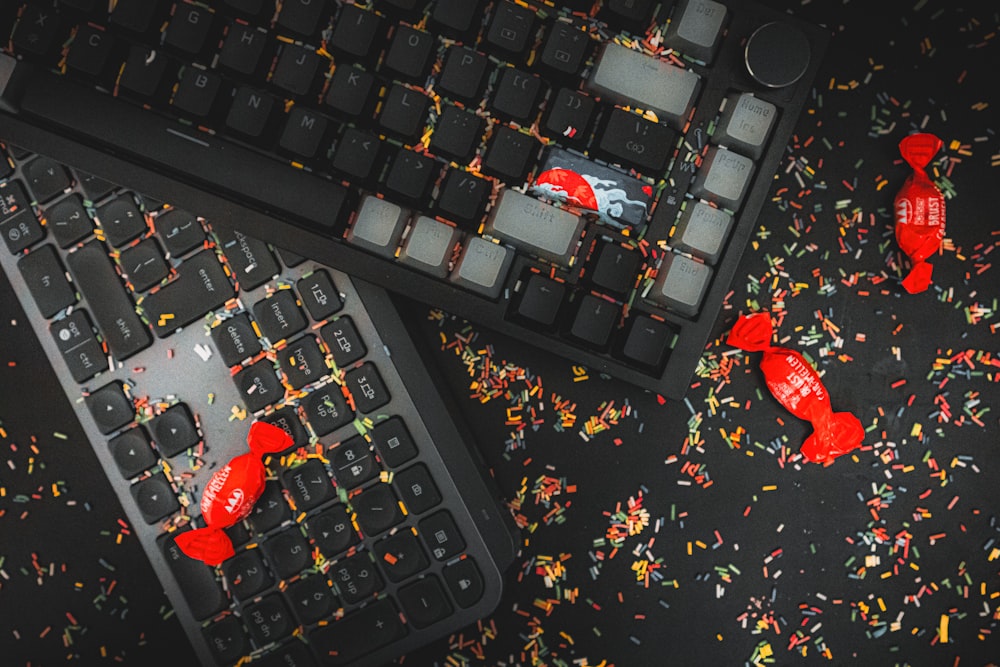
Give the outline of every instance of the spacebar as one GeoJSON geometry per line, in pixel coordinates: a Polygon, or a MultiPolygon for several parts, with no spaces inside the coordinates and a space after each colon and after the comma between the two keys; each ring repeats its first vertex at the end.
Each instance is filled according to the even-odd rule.
{"type": "Polygon", "coordinates": [[[107,95],[48,73],[36,72],[26,84],[19,105],[21,113],[98,142],[101,147],[128,158],[139,159],[143,165],[169,171],[171,176],[198,185],[210,184],[212,192],[223,191],[240,202],[254,201],[266,212],[277,217],[294,217],[315,226],[330,227],[346,212],[347,193],[345,188],[246,149],[130,105],[107,95]]]}

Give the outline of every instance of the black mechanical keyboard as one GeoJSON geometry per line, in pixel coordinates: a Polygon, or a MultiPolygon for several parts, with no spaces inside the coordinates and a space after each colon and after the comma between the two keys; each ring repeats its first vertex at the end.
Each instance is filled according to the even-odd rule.
{"type": "Polygon", "coordinates": [[[203,664],[313,665],[378,665],[489,615],[501,598],[503,572],[515,557],[513,524],[484,477],[486,468],[430,378],[386,292],[234,230],[218,230],[202,218],[50,159],[4,144],[0,136],[0,265],[10,281],[127,515],[203,664]],[[216,569],[186,557],[173,541],[178,532],[202,525],[199,504],[207,479],[234,456],[248,451],[246,438],[251,422],[260,419],[283,427],[295,442],[289,450],[266,459],[268,482],[250,517],[228,530],[237,552],[216,569]]]}
{"type": "Polygon", "coordinates": [[[569,0],[562,2],[491,0],[374,0],[368,4],[326,0],[220,0],[201,2],[154,0],[39,0],[0,7],[0,34],[11,36],[0,59],[0,109],[8,138],[72,164],[100,154],[106,171],[118,182],[201,212],[220,225],[233,225],[263,239],[669,397],[683,397],[712,329],[826,47],[828,33],[748,0],[569,0]]]}

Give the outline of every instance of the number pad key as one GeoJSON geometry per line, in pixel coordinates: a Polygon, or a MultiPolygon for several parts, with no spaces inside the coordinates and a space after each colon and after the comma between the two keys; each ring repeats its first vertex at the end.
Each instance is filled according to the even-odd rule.
{"type": "Polygon", "coordinates": [[[343,560],[331,568],[329,572],[342,598],[349,604],[356,603],[375,594],[383,588],[383,584],[375,566],[367,554],[360,554],[343,560]]]}
{"type": "Polygon", "coordinates": [[[337,600],[326,577],[319,575],[302,579],[289,586],[285,593],[287,600],[303,624],[312,624],[330,615],[337,607],[337,600]]]}
{"type": "Polygon", "coordinates": [[[347,489],[352,489],[375,477],[380,470],[376,460],[369,450],[369,444],[362,436],[356,436],[334,448],[331,458],[332,467],[336,478],[339,485],[347,489]]]}
{"type": "Polygon", "coordinates": [[[396,582],[402,581],[414,575],[427,567],[429,563],[413,529],[401,531],[390,536],[376,544],[374,549],[378,560],[383,570],[391,581],[396,582]]]}
{"type": "Polygon", "coordinates": [[[335,496],[335,490],[322,462],[317,459],[310,459],[298,467],[285,471],[283,477],[285,486],[295,504],[297,511],[309,511],[335,496]]]}
{"type": "Polygon", "coordinates": [[[279,640],[289,635],[294,628],[295,624],[282,598],[275,594],[263,597],[261,601],[247,607],[243,615],[252,637],[258,646],[263,646],[279,640]]]}
{"type": "Polygon", "coordinates": [[[399,504],[389,484],[378,484],[364,491],[352,499],[352,506],[357,515],[357,521],[363,533],[370,537],[386,530],[401,521],[403,517],[399,504]]]}
{"type": "Polygon", "coordinates": [[[308,519],[306,523],[309,534],[313,541],[328,559],[332,559],[358,542],[359,538],[343,505],[337,504],[317,515],[308,519]]]}
{"type": "Polygon", "coordinates": [[[273,570],[280,578],[285,579],[297,574],[312,562],[309,546],[298,526],[294,526],[266,540],[264,544],[264,549],[273,570]]]}
{"type": "Polygon", "coordinates": [[[236,555],[223,564],[223,572],[229,584],[229,589],[238,599],[249,599],[272,584],[272,578],[257,550],[248,550],[236,555]]]}

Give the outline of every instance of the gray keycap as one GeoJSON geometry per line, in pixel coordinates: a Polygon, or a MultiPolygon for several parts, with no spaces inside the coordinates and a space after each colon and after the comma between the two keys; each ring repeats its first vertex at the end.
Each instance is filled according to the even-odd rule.
{"type": "Polygon", "coordinates": [[[585,84],[586,88],[598,95],[609,98],[615,101],[653,111],[663,120],[680,130],[684,126],[700,84],[700,77],[692,72],[609,41],[604,46],[589,80],[585,84]]]}
{"type": "Polygon", "coordinates": [[[731,151],[712,146],[710,147],[690,189],[693,195],[707,200],[733,211],[738,210],[747,191],[755,169],[751,159],[731,151]]]}
{"type": "Polygon", "coordinates": [[[425,216],[420,216],[410,229],[399,256],[400,262],[444,279],[447,274],[452,252],[461,235],[456,228],[425,216]]]}
{"type": "Polygon", "coordinates": [[[489,217],[486,232],[540,257],[560,265],[567,265],[575,250],[585,222],[583,218],[513,190],[503,190],[489,217]]]}
{"type": "Polygon", "coordinates": [[[711,279],[712,269],[707,265],[679,254],[669,253],[664,257],[648,297],[660,304],[687,316],[696,316],[711,279]]]}
{"type": "Polygon", "coordinates": [[[729,213],[699,201],[689,201],[682,213],[669,242],[671,246],[695,256],[712,265],[716,264],[728,237],[733,220],[729,213]]]}
{"type": "Polygon", "coordinates": [[[347,240],[351,243],[387,257],[393,257],[404,229],[409,212],[396,204],[368,195],[364,199],[359,209],[357,217],[347,236],[347,240]]]}
{"type": "Polygon", "coordinates": [[[499,296],[514,257],[514,252],[508,247],[494,243],[480,237],[471,237],[467,243],[457,264],[449,278],[455,284],[472,290],[493,298],[499,296]]]}
{"type": "Polygon", "coordinates": [[[666,33],[664,43],[685,55],[710,63],[720,42],[727,11],[725,6],[712,0],[682,0],[674,12],[666,33]]]}
{"type": "Polygon", "coordinates": [[[720,122],[712,137],[712,143],[726,146],[757,161],[763,154],[769,134],[777,118],[777,109],[773,104],[747,93],[732,93],[727,98],[720,122]]]}

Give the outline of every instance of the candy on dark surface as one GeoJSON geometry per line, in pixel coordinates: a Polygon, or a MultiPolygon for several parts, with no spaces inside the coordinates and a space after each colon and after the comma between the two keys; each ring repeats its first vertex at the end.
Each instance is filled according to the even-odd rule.
{"type": "Polygon", "coordinates": [[[264,489],[266,480],[266,472],[261,458],[268,454],[280,452],[292,446],[292,438],[281,428],[265,422],[256,422],[251,425],[247,438],[250,452],[235,457],[225,466],[214,473],[206,486],[200,505],[206,527],[181,533],[176,538],[176,543],[185,554],[213,566],[218,565],[235,554],[234,548],[224,529],[235,524],[249,515],[264,489]]]}
{"type": "Polygon", "coordinates": [[[762,351],[764,355],[760,365],[769,389],[778,401],[795,416],[811,422],[815,430],[804,442],[800,450],[807,460],[818,463],[826,463],[860,446],[866,432],[857,417],[847,412],[833,413],[829,396],[819,376],[798,352],[770,345],[773,329],[769,313],[756,313],[751,315],[741,316],[728,336],[727,343],[747,351],[762,351]]]}
{"type": "Polygon", "coordinates": [[[904,183],[895,199],[895,235],[900,247],[913,263],[910,273],[903,279],[903,287],[911,294],[926,291],[931,281],[932,267],[926,260],[939,249],[945,230],[945,206],[943,194],[931,180],[924,169],[942,146],[942,141],[934,135],[926,133],[917,133],[906,137],[899,143],[900,153],[913,170],[904,183]]]}

